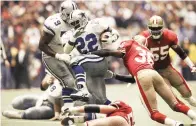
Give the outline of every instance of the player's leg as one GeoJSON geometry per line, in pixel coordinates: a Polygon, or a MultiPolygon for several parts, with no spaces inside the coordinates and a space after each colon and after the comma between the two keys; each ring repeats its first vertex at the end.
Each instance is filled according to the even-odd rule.
{"type": "Polygon", "coordinates": [[[49,119],[53,117],[54,116],[54,112],[53,108],[52,108],[48,106],[40,106],[38,107],[32,107],[24,111],[17,111],[9,110],[3,111],[2,115],[8,118],[15,119],[32,119],[30,120],[37,119],[49,119]]]}
{"type": "Polygon", "coordinates": [[[164,70],[159,72],[163,77],[168,79],[172,87],[176,88],[182,96],[184,99],[188,101],[190,105],[195,106],[196,106],[196,100],[192,95],[191,89],[190,88],[185,80],[181,74],[174,68],[170,65],[169,67],[164,70]]]}
{"type": "Polygon", "coordinates": [[[23,115],[22,116],[23,119],[33,119],[31,120],[36,119],[49,119],[53,117],[54,116],[54,112],[53,108],[52,108],[48,106],[41,106],[39,107],[33,107],[26,110],[25,110],[23,115]]]}
{"type": "Polygon", "coordinates": [[[12,104],[11,102],[13,108],[15,109],[24,110],[25,110],[36,105],[37,100],[38,102],[39,96],[37,95],[32,95],[34,94],[30,95],[24,95],[18,96],[12,100],[12,104]]]}
{"type": "Polygon", "coordinates": [[[173,110],[179,112],[183,113],[187,115],[193,120],[195,120],[196,118],[196,113],[187,106],[184,104],[178,102],[173,93],[171,90],[171,88],[167,85],[162,77],[157,73],[156,74],[158,75],[154,76],[154,86],[156,91],[167,103],[173,110]]]}
{"type": "Polygon", "coordinates": [[[119,116],[113,116],[111,117],[103,118],[90,121],[86,122],[86,126],[130,126],[130,124],[128,124],[128,123],[123,117],[119,116]]]}
{"type": "Polygon", "coordinates": [[[46,68],[55,78],[59,80],[59,81],[62,85],[63,87],[62,91],[62,95],[64,103],[72,105],[73,100],[70,98],[70,94],[73,93],[75,86],[75,82],[74,77],[71,72],[69,66],[62,61],[56,59],[52,57],[47,58],[43,57],[43,63],[45,64],[46,68]]]}
{"type": "Polygon", "coordinates": [[[170,82],[172,86],[176,88],[185,100],[189,102],[189,104],[195,107],[196,107],[196,99],[192,96],[192,92],[189,86],[184,78],[176,69],[171,66],[169,67],[169,71],[171,71],[172,76],[170,76],[170,82]]]}
{"type": "MultiPolygon", "coordinates": [[[[88,90],[92,87],[92,85],[98,86],[95,83],[102,83],[104,74],[105,74],[107,67],[107,63],[103,57],[100,57],[96,55],[82,55],[84,56],[79,56],[72,59],[72,67],[75,74],[76,74],[77,86],[81,91],[74,95],[79,97],[79,96],[84,94],[86,87],[86,81],[88,81],[88,90]],[[97,80],[92,80],[94,78],[97,80]],[[96,79],[99,78],[101,79],[96,79]]],[[[105,87],[104,83],[99,86],[105,87]]],[[[90,91],[94,90],[95,88],[94,86],[92,90],[90,89],[90,91]]],[[[99,96],[100,95],[96,96],[99,97],[99,96]]],[[[74,96],[73,94],[72,96],[74,96]]]]}
{"type": "Polygon", "coordinates": [[[64,119],[62,122],[63,125],[66,126],[69,124],[76,124],[78,126],[130,126],[130,124],[128,124],[128,123],[123,117],[119,116],[111,116],[113,117],[109,117],[96,119],[82,123],[81,122],[85,121],[83,120],[79,120],[79,118],[75,118],[69,117],[64,119]]]}
{"type": "Polygon", "coordinates": [[[136,78],[136,81],[139,88],[140,94],[141,92],[142,97],[147,109],[150,114],[150,115],[153,120],[163,124],[170,125],[174,126],[177,122],[174,120],[169,118],[165,115],[159,112],[157,106],[156,94],[153,83],[154,83],[154,76],[156,76],[156,72],[153,70],[141,70],[143,71],[139,71],[136,78]]]}
{"type": "Polygon", "coordinates": [[[164,80],[167,85],[168,85],[176,99],[179,103],[184,104],[179,98],[178,100],[178,98],[175,94],[172,89],[172,87],[168,79],[163,77],[164,80]]]}
{"type": "Polygon", "coordinates": [[[108,63],[106,59],[104,59],[104,60],[96,62],[93,61],[82,64],[82,65],[86,72],[87,78],[87,88],[88,90],[91,94],[96,100],[95,104],[103,104],[107,105],[111,103],[110,100],[107,99],[106,95],[105,78],[104,80],[105,76],[105,75],[107,72],[108,67],[108,63]]]}

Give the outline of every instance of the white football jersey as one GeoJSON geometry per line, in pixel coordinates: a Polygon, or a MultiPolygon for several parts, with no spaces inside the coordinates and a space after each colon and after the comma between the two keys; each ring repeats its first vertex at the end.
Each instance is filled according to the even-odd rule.
{"type": "Polygon", "coordinates": [[[56,99],[61,98],[62,92],[62,87],[57,79],[53,84],[49,86],[47,90],[41,95],[36,103],[36,107],[41,106],[44,100],[48,100],[50,102],[54,104],[55,100],[56,99]]]}
{"type": "Polygon", "coordinates": [[[76,49],[82,54],[86,54],[86,53],[102,49],[103,48],[103,44],[100,41],[100,36],[103,31],[108,29],[109,31],[109,26],[104,24],[99,21],[102,20],[98,18],[93,20],[92,20],[88,22],[88,24],[84,27],[80,28],[75,31],[73,35],[70,39],[69,44],[75,46],[76,49]]]}
{"type": "Polygon", "coordinates": [[[43,31],[49,34],[54,35],[54,36],[50,43],[49,42],[49,47],[53,50],[58,53],[63,53],[63,46],[61,40],[62,35],[71,29],[73,28],[67,23],[62,20],[60,16],[60,13],[56,13],[58,14],[55,14],[51,16],[50,16],[45,20],[44,24],[43,31]]]}

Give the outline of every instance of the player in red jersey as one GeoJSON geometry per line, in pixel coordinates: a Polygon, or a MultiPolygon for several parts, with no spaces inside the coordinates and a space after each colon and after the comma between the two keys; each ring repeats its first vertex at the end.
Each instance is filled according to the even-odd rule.
{"type": "Polygon", "coordinates": [[[163,29],[163,19],[159,16],[152,16],[149,21],[148,26],[148,30],[145,31],[140,34],[144,36],[147,38],[145,45],[150,49],[154,56],[154,68],[164,79],[166,83],[177,89],[184,99],[188,101],[190,105],[196,107],[196,100],[192,95],[191,89],[189,87],[187,83],[183,77],[176,69],[172,67],[170,58],[169,54],[169,50],[171,47],[190,68],[192,72],[196,72],[196,68],[194,64],[192,62],[187,55],[178,44],[178,39],[176,34],[172,31],[167,29],[163,29]]]}
{"type": "Polygon", "coordinates": [[[180,112],[185,114],[190,117],[193,121],[192,124],[196,124],[196,113],[187,106],[177,101],[170,88],[164,81],[164,80],[153,68],[153,56],[149,49],[148,48],[140,44],[146,42],[146,38],[140,35],[134,37],[134,40],[125,41],[121,43],[120,50],[101,50],[93,52],[91,53],[101,56],[114,56],[118,57],[123,58],[124,62],[124,64],[127,68],[128,70],[135,78],[141,94],[146,107],[149,112],[152,119],[160,123],[165,124],[171,126],[183,126],[183,124],[179,122],[169,118],[158,111],[157,104],[156,96],[156,92],[161,96],[174,111],[180,112]]]}
{"type": "Polygon", "coordinates": [[[125,103],[121,101],[116,101],[112,103],[108,105],[88,105],[76,107],[73,107],[66,110],[66,113],[72,114],[85,113],[99,113],[106,114],[106,118],[101,118],[88,121],[87,120],[84,116],[71,116],[65,117],[62,121],[62,125],[70,125],[74,123],[84,123],[79,125],[81,126],[134,126],[133,115],[132,108],[128,105],[125,103]]]}

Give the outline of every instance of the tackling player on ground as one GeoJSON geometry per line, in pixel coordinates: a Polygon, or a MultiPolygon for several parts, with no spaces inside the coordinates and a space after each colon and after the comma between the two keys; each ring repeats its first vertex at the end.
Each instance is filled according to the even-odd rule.
{"type": "Polygon", "coordinates": [[[148,23],[148,30],[142,32],[141,35],[146,36],[147,40],[145,44],[150,50],[153,53],[154,57],[154,68],[164,79],[166,83],[177,89],[184,99],[188,101],[190,105],[196,107],[196,100],[192,95],[191,89],[189,87],[187,83],[183,77],[171,64],[171,62],[169,54],[169,50],[171,47],[190,68],[192,72],[196,72],[196,68],[195,66],[184,51],[183,50],[178,44],[178,39],[176,34],[172,31],[163,27],[164,23],[162,18],[159,16],[157,16],[156,15],[151,17],[148,23]]]}
{"type": "Polygon", "coordinates": [[[74,124],[77,126],[77,123],[79,123],[78,126],[134,126],[133,114],[132,109],[130,106],[125,103],[121,101],[115,101],[108,105],[88,105],[77,107],[73,107],[66,110],[67,113],[69,114],[88,113],[99,113],[106,114],[106,118],[96,118],[93,120],[89,120],[86,118],[82,116],[69,116],[64,118],[61,123],[63,124],[61,125],[67,126],[73,124],[74,124]]]}

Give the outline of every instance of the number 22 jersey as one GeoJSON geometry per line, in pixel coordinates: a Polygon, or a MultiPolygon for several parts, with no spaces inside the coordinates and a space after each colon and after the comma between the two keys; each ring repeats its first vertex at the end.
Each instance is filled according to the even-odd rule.
{"type": "Polygon", "coordinates": [[[100,41],[100,36],[102,32],[110,28],[108,27],[110,26],[102,24],[101,21],[103,19],[96,18],[98,19],[90,20],[87,24],[87,25],[76,30],[73,35],[70,39],[69,44],[73,46],[82,54],[88,54],[86,53],[91,52],[99,50],[103,48],[104,46],[100,41]]]}
{"type": "Polygon", "coordinates": [[[154,57],[154,67],[156,70],[161,69],[163,69],[169,66],[171,62],[169,54],[169,49],[172,45],[176,45],[178,41],[177,36],[173,31],[167,29],[163,29],[163,33],[161,38],[160,41],[152,41],[154,40],[150,37],[150,33],[149,31],[145,31],[140,34],[147,38],[147,45],[146,45],[150,50],[153,53],[154,57]]]}
{"type": "Polygon", "coordinates": [[[127,41],[123,41],[120,46],[119,49],[120,50],[124,52],[125,52],[125,54],[123,58],[124,62],[124,64],[127,68],[130,73],[134,76],[136,76],[138,71],[142,70],[143,69],[153,69],[152,64],[153,66],[153,56],[151,52],[145,47],[140,45],[140,44],[133,40],[129,40],[127,41]]]}

